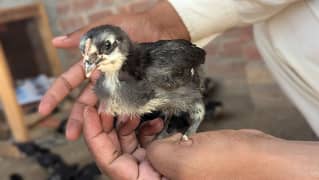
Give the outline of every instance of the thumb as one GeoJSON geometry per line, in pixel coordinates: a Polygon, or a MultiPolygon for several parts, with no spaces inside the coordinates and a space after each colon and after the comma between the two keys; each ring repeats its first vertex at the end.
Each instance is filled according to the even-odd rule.
{"type": "Polygon", "coordinates": [[[89,28],[90,27],[86,26],[66,35],[58,36],[54,38],[53,37],[52,44],[57,48],[74,48],[78,46],[79,44],[80,39],[83,34],[89,30],[89,28]]]}
{"type": "Polygon", "coordinates": [[[105,24],[114,24],[117,22],[121,22],[118,20],[122,19],[117,16],[112,16],[111,18],[110,16],[107,20],[103,18],[102,19],[85,26],[66,35],[59,36],[54,38],[52,41],[53,45],[57,48],[73,48],[78,47],[80,40],[83,34],[90,30],[91,28],[99,26],[105,24]]]}
{"type": "Polygon", "coordinates": [[[163,175],[168,178],[171,179],[183,179],[184,175],[185,175],[184,171],[186,170],[185,167],[185,160],[185,156],[189,156],[188,149],[189,148],[191,148],[191,144],[188,143],[190,142],[185,142],[181,141],[182,134],[177,134],[168,138],[152,142],[147,148],[147,152],[146,154],[148,159],[151,163],[153,167],[163,175]]]}

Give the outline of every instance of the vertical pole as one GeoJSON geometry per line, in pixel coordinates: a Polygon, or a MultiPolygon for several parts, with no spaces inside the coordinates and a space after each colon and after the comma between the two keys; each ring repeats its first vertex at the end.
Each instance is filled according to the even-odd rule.
{"type": "Polygon", "coordinates": [[[1,41],[0,44],[0,82],[1,86],[0,93],[0,97],[5,113],[6,117],[15,141],[20,142],[25,142],[29,140],[29,137],[25,121],[24,122],[23,114],[22,110],[17,101],[15,90],[9,69],[7,63],[3,48],[2,49],[1,41]]]}
{"type": "Polygon", "coordinates": [[[61,63],[58,57],[56,49],[53,46],[51,42],[52,38],[52,35],[50,27],[49,21],[44,5],[40,2],[36,5],[38,6],[37,10],[38,9],[37,24],[41,37],[44,48],[46,52],[47,57],[50,64],[51,70],[54,76],[57,76],[62,72],[61,67],[61,63]]]}

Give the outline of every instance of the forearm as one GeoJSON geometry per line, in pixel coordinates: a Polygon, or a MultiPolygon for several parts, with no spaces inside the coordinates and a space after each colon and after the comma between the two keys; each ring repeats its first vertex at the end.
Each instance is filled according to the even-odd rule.
{"type": "Polygon", "coordinates": [[[305,179],[310,180],[319,178],[319,143],[317,142],[286,141],[282,140],[278,140],[278,144],[268,144],[263,148],[259,154],[259,157],[255,164],[251,167],[253,167],[252,171],[258,172],[261,177],[267,177],[269,179],[305,179]]]}
{"type": "Polygon", "coordinates": [[[273,16],[289,5],[300,0],[282,0],[278,1],[272,0],[207,0],[182,0],[184,1],[176,0],[168,0],[176,10],[180,16],[184,23],[190,33],[191,40],[194,42],[215,34],[221,33],[231,28],[241,26],[247,25],[262,21],[267,19],[273,16]]]}
{"type": "Polygon", "coordinates": [[[310,179],[319,179],[319,142],[297,142],[291,141],[291,148],[289,148],[291,151],[290,157],[292,158],[292,162],[291,163],[295,162],[295,166],[296,170],[299,170],[299,174],[302,175],[310,179]],[[293,157],[295,157],[297,161],[294,161],[293,157]]]}
{"type": "Polygon", "coordinates": [[[185,25],[180,17],[176,11],[172,6],[167,0],[162,0],[164,1],[159,1],[154,7],[145,12],[146,17],[148,17],[150,22],[154,22],[152,23],[165,35],[161,35],[165,37],[169,37],[172,39],[183,39],[190,40],[190,36],[188,31],[185,25]]]}

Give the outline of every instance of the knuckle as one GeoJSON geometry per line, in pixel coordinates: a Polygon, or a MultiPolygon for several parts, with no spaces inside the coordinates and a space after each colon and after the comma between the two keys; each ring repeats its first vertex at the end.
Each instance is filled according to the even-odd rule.
{"type": "Polygon", "coordinates": [[[46,101],[50,101],[52,105],[53,104],[57,104],[59,101],[59,99],[56,93],[53,92],[55,91],[48,91],[48,92],[44,97],[43,99],[46,101]]]}
{"type": "Polygon", "coordinates": [[[112,153],[111,156],[110,160],[107,164],[107,166],[111,166],[114,162],[115,161],[121,156],[121,152],[120,151],[115,149],[112,153]]]}
{"type": "Polygon", "coordinates": [[[59,80],[65,88],[69,91],[70,91],[74,88],[73,87],[69,81],[68,80],[67,78],[64,74],[62,75],[58,78],[58,82],[59,80]]]}

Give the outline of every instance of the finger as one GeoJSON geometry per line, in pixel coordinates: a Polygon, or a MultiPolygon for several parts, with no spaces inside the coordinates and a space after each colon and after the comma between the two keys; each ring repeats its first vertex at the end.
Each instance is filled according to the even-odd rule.
{"type": "Polygon", "coordinates": [[[98,165],[103,172],[106,173],[112,177],[115,177],[119,179],[126,179],[138,176],[138,169],[137,164],[133,157],[126,154],[122,155],[121,151],[118,149],[116,149],[112,142],[107,133],[104,132],[100,119],[95,109],[91,107],[86,107],[84,113],[84,137],[89,149],[98,165]]]}
{"type": "Polygon", "coordinates": [[[112,115],[102,112],[100,115],[102,121],[102,125],[105,132],[109,132],[113,129],[114,123],[114,119],[112,115]]]}
{"type": "MultiPolygon", "coordinates": [[[[80,40],[83,34],[90,30],[92,28],[100,25],[107,24],[113,24],[111,23],[107,23],[104,18],[100,20],[95,22],[87,26],[81,28],[70,33],[69,34],[56,37],[52,40],[53,45],[58,48],[71,48],[78,47],[80,40]]],[[[112,20],[112,18],[109,19],[112,20]]],[[[114,17],[113,20],[114,22],[114,17]]],[[[116,20],[115,21],[116,23],[116,20]]]]}
{"type": "Polygon", "coordinates": [[[109,164],[119,157],[121,154],[120,150],[115,148],[115,147],[112,142],[107,133],[104,132],[100,119],[94,108],[88,106],[85,108],[84,115],[84,137],[89,148],[93,155],[97,161],[100,161],[100,157],[101,159],[102,157],[103,161],[99,163],[104,163],[109,164]]]}
{"type": "Polygon", "coordinates": [[[138,126],[140,122],[140,118],[138,117],[127,117],[121,116],[120,118],[119,116],[119,121],[121,121],[125,123],[120,127],[119,132],[120,136],[126,136],[132,133],[135,133],[135,130],[138,126]],[[123,118],[127,120],[122,120],[120,119],[124,119],[123,118]]]}
{"type": "Polygon", "coordinates": [[[157,173],[154,169],[150,164],[148,161],[143,161],[140,163],[139,170],[139,175],[140,179],[146,179],[157,180],[161,180],[161,176],[158,172],[157,173]]]}
{"type": "Polygon", "coordinates": [[[132,153],[132,156],[136,158],[136,159],[139,163],[145,160],[146,154],[146,152],[144,148],[137,148],[137,150],[132,153]]]}
{"type": "Polygon", "coordinates": [[[52,41],[52,43],[55,47],[60,48],[71,48],[78,47],[79,42],[82,35],[89,30],[89,27],[85,27],[78,29],[73,32],[66,35],[55,37],[52,41]]]}
{"type": "Polygon", "coordinates": [[[151,142],[155,139],[157,133],[161,132],[161,129],[162,131],[164,125],[163,121],[159,118],[153,120],[142,125],[140,129],[139,136],[139,141],[143,148],[144,147],[145,147],[151,142]]]}
{"type": "Polygon", "coordinates": [[[117,133],[115,129],[113,127],[114,119],[112,115],[106,113],[102,113],[101,112],[100,117],[102,123],[102,127],[105,133],[106,133],[110,136],[109,137],[113,143],[116,148],[119,149],[121,148],[118,139],[117,133]]]}
{"type": "Polygon", "coordinates": [[[142,125],[140,130],[140,134],[143,136],[151,136],[156,134],[160,132],[163,128],[164,124],[162,119],[161,118],[157,118],[153,120],[142,125]]]}
{"type": "Polygon", "coordinates": [[[66,132],[66,136],[68,140],[74,140],[78,139],[81,134],[83,121],[83,112],[85,107],[88,106],[94,106],[97,102],[97,98],[93,91],[93,85],[89,84],[82,93],[74,104],[72,108],[70,116],[67,125],[66,132]]]}
{"type": "Polygon", "coordinates": [[[101,121],[101,120],[96,111],[93,107],[87,106],[86,106],[83,112],[84,122],[84,135],[85,139],[89,140],[89,141],[99,136],[102,136],[107,135],[104,131],[101,121]]]}
{"type": "Polygon", "coordinates": [[[146,158],[151,162],[152,166],[162,174],[170,179],[184,179],[179,177],[180,174],[182,174],[181,169],[181,165],[186,165],[183,163],[186,158],[192,154],[185,153],[183,150],[179,149],[181,148],[180,144],[182,135],[181,134],[177,134],[167,138],[163,139],[152,142],[147,148],[146,151],[146,158]]]}
{"type": "MultiPolygon", "coordinates": [[[[136,135],[135,130],[138,126],[140,121],[139,118],[136,118],[132,117],[134,118],[129,118],[124,125],[120,128],[118,133],[119,139],[121,145],[122,151],[129,154],[134,152],[138,147],[138,143],[136,135]]],[[[121,118],[123,117],[119,117],[119,119],[121,118]]]]}
{"type": "Polygon", "coordinates": [[[40,102],[38,110],[40,114],[45,115],[46,115],[50,114],[55,107],[69,94],[72,89],[80,85],[80,83],[84,81],[84,74],[83,67],[81,62],[74,64],[68,71],[67,71],[57,78],[55,82],[53,84],[45,94],[40,102]]]}
{"type": "Polygon", "coordinates": [[[139,137],[139,141],[141,145],[141,147],[145,148],[146,147],[153,141],[155,140],[156,136],[157,135],[153,135],[151,136],[147,136],[139,137]]]}
{"type": "MultiPolygon", "coordinates": [[[[45,116],[51,113],[53,110],[72,90],[73,89],[77,87],[84,81],[85,77],[82,62],[78,62],[60,76],[57,79],[51,86],[42,98],[38,108],[38,112],[41,114],[45,116]]],[[[90,77],[92,83],[95,83],[98,78],[100,74],[97,70],[92,73],[91,79],[90,77]]]]}

